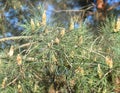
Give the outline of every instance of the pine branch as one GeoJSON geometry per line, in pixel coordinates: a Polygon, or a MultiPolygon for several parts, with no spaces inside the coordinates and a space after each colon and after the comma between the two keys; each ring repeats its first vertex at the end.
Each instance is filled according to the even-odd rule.
{"type": "Polygon", "coordinates": [[[25,39],[29,39],[33,37],[34,36],[14,36],[12,37],[8,37],[0,39],[0,42],[4,42],[10,40],[14,40],[25,39]]]}
{"type": "Polygon", "coordinates": [[[92,4],[91,6],[89,6],[86,8],[84,10],[84,7],[82,7],[83,9],[77,10],[54,10],[54,12],[81,12],[86,11],[94,7],[92,4]]]}

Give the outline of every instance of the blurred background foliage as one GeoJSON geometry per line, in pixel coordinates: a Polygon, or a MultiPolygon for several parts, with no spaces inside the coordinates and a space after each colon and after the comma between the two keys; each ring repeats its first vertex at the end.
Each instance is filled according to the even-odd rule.
{"type": "MultiPolygon", "coordinates": [[[[100,18],[105,16],[104,15],[100,16],[95,5],[97,3],[93,0],[1,0],[0,3],[0,92],[3,93],[113,93],[120,93],[120,60],[120,27],[119,10],[119,6],[114,8],[110,11],[107,11],[107,16],[101,20],[100,18]]],[[[119,3],[119,0],[108,0],[107,8],[108,8],[117,3],[119,3]]]]}
{"type": "MultiPolygon", "coordinates": [[[[3,37],[7,35],[8,36],[20,35],[24,28],[23,28],[18,24],[23,24],[27,22],[34,14],[35,17],[35,14],[37,18],[40,18],[41,14],[39,13],[42,12],[38,9],[41,7],[46,10],[47,10],[46,15],[47,13],[47,19],[48,23],[50,20],[50,24],[56,23],[56,22],[60,24],[61,25],[67,26],[69,23],[71,17],[75,20],[77,21],[75,25],[77,25],[78,21],[80,24],[81,20],[89,21],[88,20],[92,22],[94,20],[98,17],[96,14],[95,14],[91,16],[91,12],[93,12],[95,11],[95,7],[91,7],[90,9],[86,9],[96,3],[94,0],[59,0],[24,0],[1,0],[0,3],[0,29],[1,34],[3,37]],[[61,10],[74,10],[72,11],[59,11],[61,10]],[[75,10],[80,10],[80,9],[84,11],[79,11],[75,12],[75,10]],[[37,13],[33,14],[35,13],[32,11],[36,11],[37,13]],[[7,29],[8,27],[9,29],[9,30],[7,29]]],[[[108,6],[113,5],[114,5],[115,2],[119,2],[119,0],[116,1],[112,0],[111,1],[107,0],[108,2],[108,6]]],[[[119,6],[112,11],[113,14],[114,14],[113,12],[116,11],[117,15],[119,11],[119,6]]],[[[42,19],[37,19],[40,20],[42,19]]],[[[91,24],[90,22],[89,24],[91,24]]]]}

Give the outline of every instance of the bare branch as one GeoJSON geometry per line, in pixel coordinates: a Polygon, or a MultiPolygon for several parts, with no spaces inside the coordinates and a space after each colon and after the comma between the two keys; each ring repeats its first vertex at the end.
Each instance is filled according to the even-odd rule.
{"type": "Polygon", "coordinates": [[[83,9],[85,7],[81,7],[83,8],[79,10],[54,10],[54,12],[82,12],[90,9],[94,7],[93,5],[89,6],[87,8],[83,9]]]}
{"type": "Polygon", "coordinates": [[[112,6],[107,9],[107,11],[109,11],[119,6],[120,6],[120,2],[113,4],[112,6]]]}

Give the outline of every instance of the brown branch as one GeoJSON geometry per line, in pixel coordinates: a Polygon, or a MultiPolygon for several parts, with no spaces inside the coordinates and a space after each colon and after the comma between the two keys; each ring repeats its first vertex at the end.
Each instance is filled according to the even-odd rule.
{"type": "Polygon", "coordinates": [[[109,11],[119,6],[120,6],[120,2],[119,2],[117,3],[116,3],[112,6],[107,9],[107,11],[109,11]]]}
{"type": "Polygon", "coordinates": [[[33,37],[34,36],[15,36],[13,37],[8,37],[0,39],[0,42],[3,42],[9,40],[14,40],[25,39],[29,39],[33,37]]]}
{"type": "Polygon", "coordinates": [[[84,10],[54,10],[54,12],[82,12],[84,10]]]}
{"type": "MultiPolygon", "coordinates": [[[[82,12],[90,9],[94,7],[93,5],[91,6],[87,7],[89,8],[78,10],[52,10],[55,12],[82,12]]],[[[83,8],[84,8],[84,7],[83,6],[83,8]]]]}

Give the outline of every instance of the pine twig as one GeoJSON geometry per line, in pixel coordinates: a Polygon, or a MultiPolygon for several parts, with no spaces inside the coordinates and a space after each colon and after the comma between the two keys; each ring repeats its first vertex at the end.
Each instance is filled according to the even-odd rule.
{"type": "MultiPolygon", "coordinates": [[[[57,13],[58,11],[58,13],[61,12],[81,12],[86,11],[94,7],[93,5],[91,6],[89,6],[89,7],[85,9],[75,10],[55,10],[53,11],[57,13]]],[[[84,7],[83,6],[83,8],[84,8],[84,7]]]]}
{"type": "Polygon", "coordinates": [[[1,38],[0,41],[0,42],[4,42],[10,40],[14,40],[25,39],[29,39],[33,37],[34,36],[14,36],[12,37],[1,38]]]}
{"type": "Polygon", "coordinates": [[[21,48],[27,47],[31,45],[36,44],[38,42],[34,42],[30,43],[27,43],[23,44],[16,48],[16,49],[21,48]]]}
{"type": "Polygon", "coordinates": [[[17,81],[19,77],[19,74],[18,76],[6,85],[6,87],[7,87],[17,81]]]}

